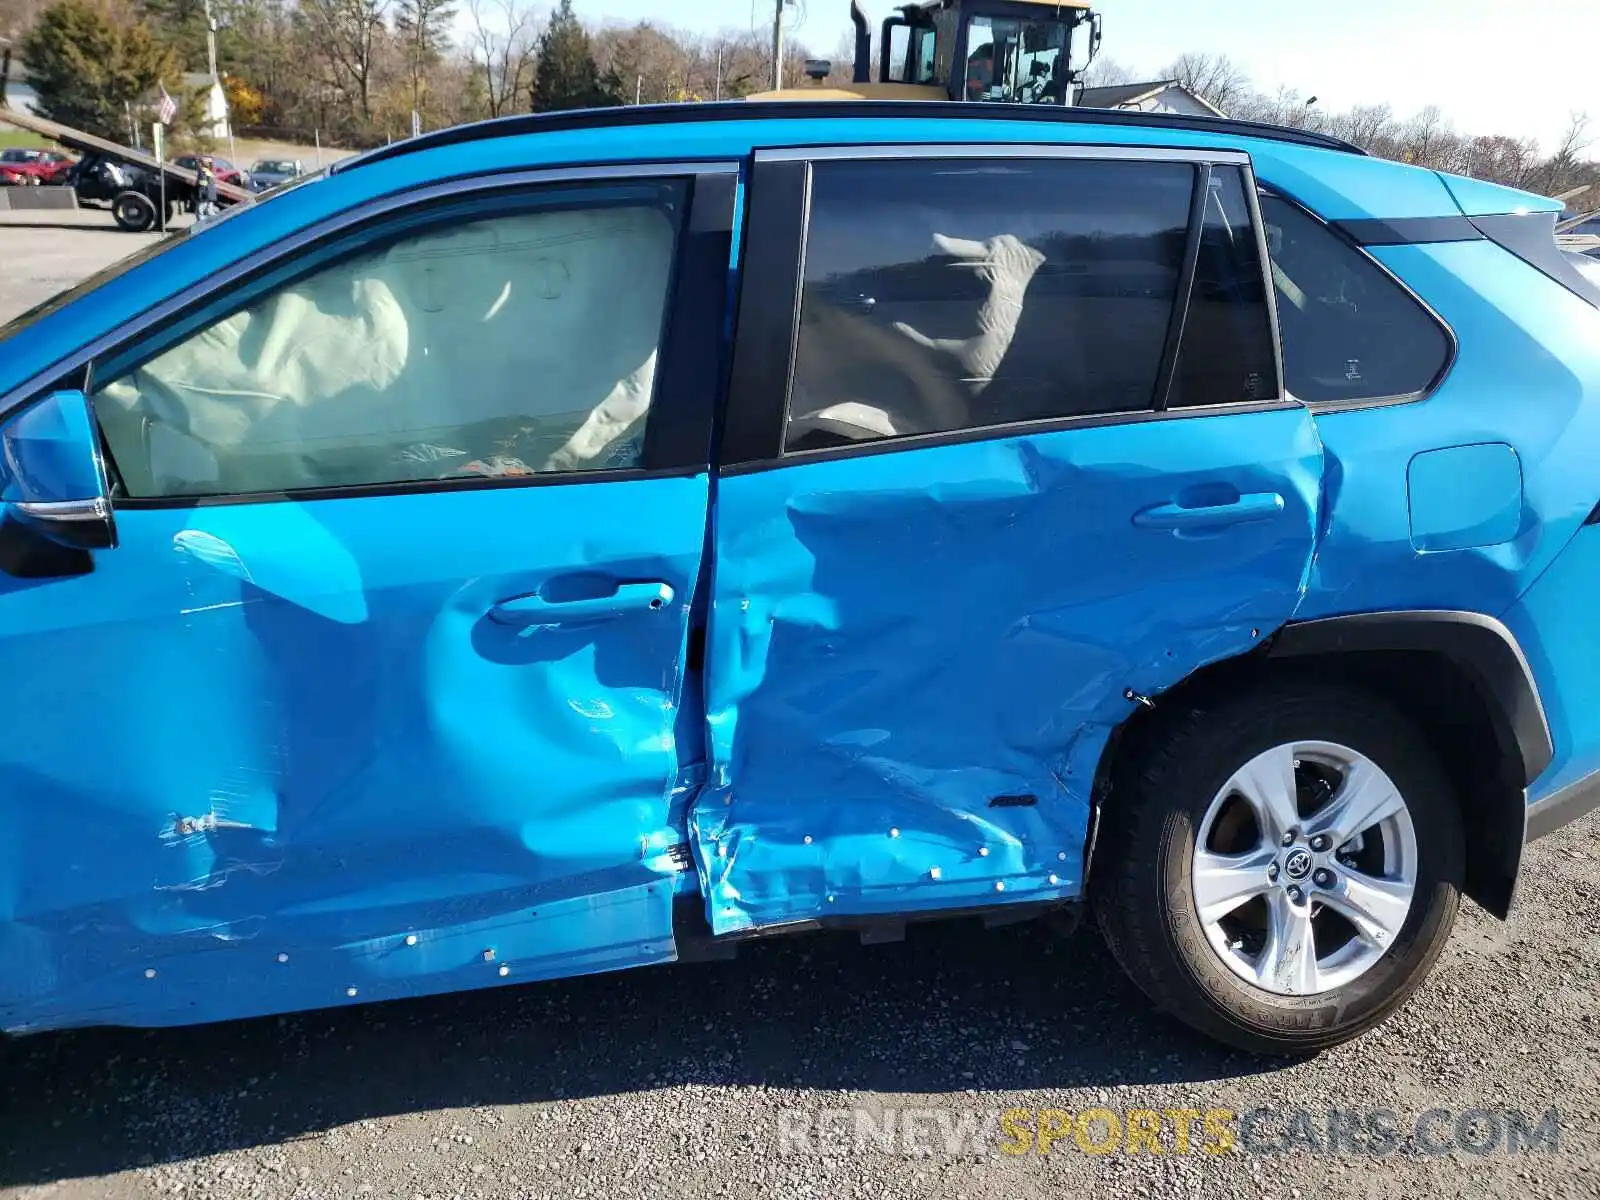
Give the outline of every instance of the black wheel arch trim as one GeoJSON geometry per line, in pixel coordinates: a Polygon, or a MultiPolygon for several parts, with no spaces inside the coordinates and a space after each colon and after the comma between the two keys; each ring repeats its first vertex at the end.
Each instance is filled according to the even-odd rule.
{"type": "Polygon", "coordinates": [[[1442,654],[1468,673],[1480,687],[1520,759],[1520,774],[1525,787],[1547,768],[1554,757],[1553,742],[1533,672],[1515,636],[1501,621],[1483,614],[1448,610],[1405,610],[1346,615],[1291,623],[1281,629],[1268,649],[1273,658],[1375,651],[1421,651],[1442,654]]]}

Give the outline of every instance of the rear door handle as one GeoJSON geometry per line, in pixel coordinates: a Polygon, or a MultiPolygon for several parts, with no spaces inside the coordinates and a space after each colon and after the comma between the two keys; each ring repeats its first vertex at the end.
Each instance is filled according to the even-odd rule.
{"type": "Polygon", "coordinates": [[[611,595],[563,601],[549,600],[535,593],[502,601],[490,609],[490,618],[500,624],[523,627],[525,631],[538,627],[605,620],[633,612],[665,609],[674,598],[674,589],[664,581],[621,583],[611,595]]]}
{"type": "Polygon", "coordinates": [[[1134,514],[1133,522],[1137,527],[1162,530],[1185,530],[1222,527],[1269,519],[1283,512],[1285,507],[1284,497],[1277,493],[1241,494],[1236,500],[1219,504],[1188,507],[1175,503],[1160,504],[1134,514]]]}

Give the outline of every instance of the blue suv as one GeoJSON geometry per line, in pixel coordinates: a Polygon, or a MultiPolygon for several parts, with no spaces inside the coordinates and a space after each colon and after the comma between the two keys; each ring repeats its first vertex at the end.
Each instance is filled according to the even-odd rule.
{"type": "Polygon", "coordinates": [[[1214,119],[1086,110],[798,101],[512,118],[387,146],[166,241],[0,330],[0,665],[10,682],[0,806],[0,1029],[181,1024],[664,963],[777,933],[841,927],[877,941],[920,919],[969,915],[997,922],[1092,907],[1118,959],[1153,1001],[1209,1035],[1256,1052],[1310,1051],[1356,1035],[1394,1011],[1437,959],[1463,894],[1504,917],[1524,846],[1600,799],[1600,643],[1589,626],[1600,570],[1600,288],[1554,243],[1555,202],[1369,157],[1323,136],[1214,119]]]}

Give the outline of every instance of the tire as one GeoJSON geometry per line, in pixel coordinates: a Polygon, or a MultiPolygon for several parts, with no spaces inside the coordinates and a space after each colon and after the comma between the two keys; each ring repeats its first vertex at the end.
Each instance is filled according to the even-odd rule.
{"type": "Polygon", "coordinates": [[[157,217],[156,206],[143,194],[131,191],[126,191],[116,195],[111,207],[113,216],[119,226],[125,230],[132,232],[145,232],[155,226],[157,217]]]}
{"type": "Polygon", "coordinates": [[[1256,1055],[1305,1055],[1352,1039],[1388,1018],[1426,977],[1449,938],[1464,874],[1464,834],[1453,790],[1427,742],[1402,714],[1380,698],[1350,688],[1282,682],[1162,715],[1136,734],[1113,777],[1090,878],[1090,898],[1106,940],[1125,972],[1158,1007],[1220,1042],[1256,1055]],[[1300,806],[1278,811],[1281,818],[1298,811],[1307,827],[1284,834],[1309,851],[1311,829],[1345,797],[1365,795],[1347,780],[1388,778],[1404,809],[1360,836],[1314,857],[1315,877],[1329,888],[1312,887],[1310,868],[1257,822],[1258,804],[1239,817],[1240,792],[1226,792],[1258,762],[1287,767],[1300,806]],[[1197,834],[1207,832],[1207,852],[1249,856],[1211,862],[1260,864],[1278,883],[1221,919],[1203,920],[1196,901],[1197,834]],[[1408,910],[1384,909],[1387,919],[1366,938],[1338,907],[1351,896],[1336,890],[1373,881],[1357,871],[1379,861],[1372,874],[1387,875],[1389,862],[1399,862],[1394,879],[1413,879],[1408,910]],[[1295,934],[1275,939],[1272,929],[1314,929],[1311,954],[1270,954],[1273,943],[1293,947],[1295,934]],[[1337,776],[1314,759],[1325,752],[1352,751],[1359,761],[1337,776]],[[1219,851],[1211,839],[1230,822],[1239,844],[1219,851]],[[1324,972],[1320,941],[1333,947],[1330,965],[1349,954],[1346,965],[1324,972]],[[1291,865],[1303,882],[1298,903],[1289,884],[1291,865]],[[1304,978],[1298,973],[1308,958],[1315,964],[1304,978]],[[1369,960],[1353,979],[1340,977],[1369,960]],[[1261,932],[1246,928],[1254,916],[1261,932]]]}

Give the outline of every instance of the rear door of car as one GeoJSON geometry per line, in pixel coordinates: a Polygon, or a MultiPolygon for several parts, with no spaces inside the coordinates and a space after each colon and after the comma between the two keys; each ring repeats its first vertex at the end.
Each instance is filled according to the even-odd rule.
{"type": "Polygon", "coordinates": [[[720,933],[820,920],[1065,900],[1082,891],[1097,765],[1112,733],[1143,702],[1205,664],[1249,650],[1293,613],[1313,553],[1323,457],[1311,416],[1284,394],[1254,180],[1243,153],[1150,148],[919,145],[763,152],[753,172],[736,347],[717,489],[707,667],[711,779],[695,805],[695,829],[710,923],[720,933]]]}

